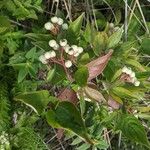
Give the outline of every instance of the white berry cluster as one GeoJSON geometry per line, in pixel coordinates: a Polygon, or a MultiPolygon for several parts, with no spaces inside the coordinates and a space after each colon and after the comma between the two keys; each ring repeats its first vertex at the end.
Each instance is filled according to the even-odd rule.
{"type": "Polygon", "coordinates": [[[0,150],[6,150],[4,149],[9,148],[10,144],[8,138],[8,134],[4,132],[2,132],[0,136],[0,150]]]}
{"type": "Polygon", "coordinates": [[[56,57],[56,55],[55,51],[50,51],[48,52],[47,52],[39,57],[39,59],[43,64],[47,64],[49,59],[52,58],[56,57]]]}
{"type": "Polygon", "coordinates": [[[108,34],[109,36],[113,34],[114,32],[118,31],[119,27],[117,26],[115,27],[114,23],[109,23],[109,27],[108,25],[109,29],[108,34]]]}
{"type": "Polygon", "coordinates": [[[67,30],[68,28],[68,24],[63,22],[65,21],[61,18],[55,16],[51,18],[51,22],[44,23],[46,24],[44,26],[46,30],[50,30],[51,31],[55,29],[55,28],[59,26],[60,28],[61,26],[63,30],[67,30]]]}
{"type": "Polygon", "coordinates": [[[125,65],[122,69],[122,72],[128,74],[130,76],[131,80],[131,81],[135,86],[139,86],[140,84],[140,80],[139,82],[135,76],[135,72],[132,71],[131,68],[127,68],[125,65]]]}
{"type": "MultiPolygon", "coordinates": [[[[50,40],[49,42],[49,46],[54,50],[45,53],[45,54],[40,56],[39,59],[43,64],[47,64],[49,59],[52,58],[56,57],[56,52],[54,51],[57,51],[61,53],[61,49],[62,50],[67,54],[67,58],[72,57],[74,58],[79,56],[83,51],[83,48],[81,47],[76,46],[78,45],[71,45],[71,46],[69,45],[67,40],[65,39],[63,39],[58,42],[60,43],[58,43],[54,40],[50,40]]],[[[66,68],[70,68],[72,65],[72,61],[67,59],[66,61],[65,59],[65,64],[66,68]]]]}

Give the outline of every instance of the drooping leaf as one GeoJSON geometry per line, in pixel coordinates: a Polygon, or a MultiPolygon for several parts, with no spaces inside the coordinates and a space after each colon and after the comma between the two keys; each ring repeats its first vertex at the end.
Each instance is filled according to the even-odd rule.
{"type": "Polygon", "coordinates": [[[42,113],[46,107],[49,101],[49,95],[48,91],[44,90],[40,91],[30,92],[20,94],[16,96],[15,97],[14,99],[18,101],[20,101],[24,103],[28,106],[32,108],[35,112],[39,114],[39,115],[42,114],[42,113]]]}
{"type": "Polygon", "coordinates": [[[102,73],[106,66],[109,60],[110,59],[113,52],[113,50],[110,50],[107,54],[101,57],[97,58],[97,59],[92,61],[86,65],[88,68],[89,72],[89,76],[88,81],[92,80],[93,79],[102,73]]]}
{"type": "Polygon", "coordinates": [[[75,80],[79,86],[83,87],[86,86],[88,77],[89,75],[88,68],[84,66],[80,67],[75,73],[75,80]]]}
{"type": "Polygon", "coordinates": [[[122,114],[117,118],[119,118],[117,124],[117,128],[122,131],[122,132],[126,137],[135,142],[137,142],[146,146],[149,148],[150,148],[150,144],[147,138],[145,130],[140,121],[135,117],[131,115],[127,114],[122,114]]]}

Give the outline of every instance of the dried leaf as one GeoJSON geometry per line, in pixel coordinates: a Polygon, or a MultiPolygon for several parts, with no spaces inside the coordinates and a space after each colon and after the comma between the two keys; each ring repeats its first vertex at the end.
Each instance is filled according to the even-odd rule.
{"type": "Polygon", "coordinates": [[[109,95],[108,104],[108,105],[114,109],[119,109],[120,108],[120,104],[111,97],[109,95]]]}
{"type": "Polygon", "coordinates": [[[66,88],[62,90],[59,95],[58,98],[63,101],[67,101],[72,102],[75,106],[77,104],[78,100],[76,94],[73,90],[66,88]]]}
{"type": "Polygon", "coordinates": [[[110,59],[113,52],[113,50],[110,50],[107,54],[101,57],[97,58],[97,59],[92,61],[86,65],[88,68],[89,72],[89,76],[88,81],[89,81],[101,74],[105,68],[109,60],[110,59]]]}
{"type": "Polygon", "coordinates": [[[89,87],[87,85],[84,89],[84,91],[87,97],[91,99],[92,100],[99,102],[105,101],[105,99],[101,93],[97,90],[89,87]]]}

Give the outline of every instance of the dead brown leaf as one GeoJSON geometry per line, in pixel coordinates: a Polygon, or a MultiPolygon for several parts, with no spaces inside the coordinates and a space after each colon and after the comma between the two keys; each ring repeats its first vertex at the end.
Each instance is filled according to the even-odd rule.
{"type": "Polygon", "coordinates": [[[88,68],[89,72],[89,76],[88,81],[92,80],[93,79],[102,73],[111,57],[111,56],[113,52],[113,50],[110,50],[107,54],[101,57],[97,58],[97,59],[92,61],[86,65],[88,68]]]}

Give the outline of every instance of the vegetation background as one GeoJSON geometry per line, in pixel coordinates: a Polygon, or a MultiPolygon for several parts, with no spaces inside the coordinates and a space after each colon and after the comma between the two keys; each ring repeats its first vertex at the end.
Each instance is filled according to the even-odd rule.
{"type": "Polygon", "coordinates": [[[0,150],[96,150],[100,149],[117,150],[146,150],[150,149],[150,68],[150,0],[47,0],[0,0],[0,150]],[[68,70],[74,81],[70,81],[64,69],[55,63],[50,66],[42,64],[39,60],[39,56],[50,49],[48,42],[53,39],[57,41],[61,39],[67,39],[68,43],[78,45],[83,47],[84,51],[77,59],[72,68],[68,70]],[[62,31],[56,35],[47,31],[44,27],[45,23],[50,21],[53,16],[61,17],[70,26],[66,32],[62,31]],[[123,76],[122,68],[126,66],[133,71],[140,84],[139,86],[133,86],[130,76],[123,76]],[[80,98],[76,98],[76,93],[81,93],[80,98]],[[88,97],[92,102],[85,101],[88,97]],[[92,60],[97,60],[95,64],[92,60]],[[68,99],[69,102],[63,101],[68,99]]]}

